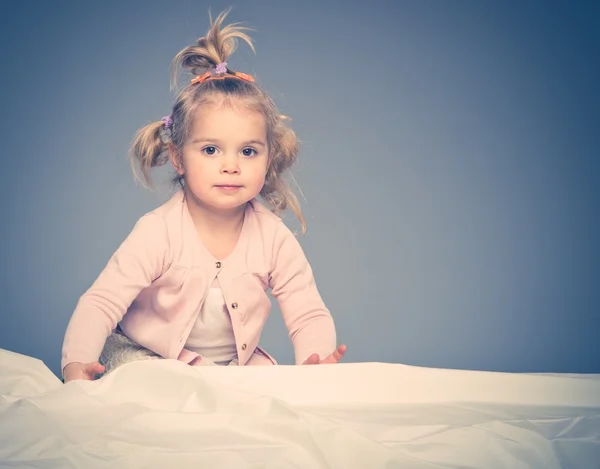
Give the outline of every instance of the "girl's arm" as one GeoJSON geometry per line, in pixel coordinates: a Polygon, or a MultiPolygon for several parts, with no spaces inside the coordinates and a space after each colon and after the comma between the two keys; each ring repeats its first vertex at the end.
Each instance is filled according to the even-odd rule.
{"type": "Polygon", "coordinates": [[[273,295],[277,300],[294,347],[296,364],[303,364],[307,358],[316,353],[322,360],[331,355],[336,349],[336,334],[334,322],[317,289],[311,267],[298,241],[292,232],[281,222],[275,237],[273,257],[273,265],[270,277],[270,285],[273,295]]]}
{"type": "Polygon", "coordinates": [[[141,290],[148,286],[166,270],[167,265],[168,240],[165,221],[158,215],[150,213],[140,218],[129,235],[110,259],[102,272],[90,288],[80,298],[66,330],[62,351],[61,370],[70,362],[90,363],[98,360],[107,337],[115,328],[141,290]]]}

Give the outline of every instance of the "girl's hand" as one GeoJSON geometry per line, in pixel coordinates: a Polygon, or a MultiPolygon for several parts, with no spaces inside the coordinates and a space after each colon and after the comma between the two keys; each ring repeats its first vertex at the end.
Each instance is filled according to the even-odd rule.
{"type": "Polygon", "coordinates": [[[347,349],[345,345],[340,345],[331,355],[320,361],[318,354],[313,354],[308,357],[303,363],[303,365],[324,364],[335,364],[339,362],[343,357],[347,349]]]}
{"type": "Polygon", "coordinates": [[[65,367],[63,371],[64,383],[68,383],[66,382],[79,379],[90,380],[94,380],[96,374],[100,374],[104,372],[105,368],[100,363],[96,362],[86,363],[72,362],[65,367]]]}

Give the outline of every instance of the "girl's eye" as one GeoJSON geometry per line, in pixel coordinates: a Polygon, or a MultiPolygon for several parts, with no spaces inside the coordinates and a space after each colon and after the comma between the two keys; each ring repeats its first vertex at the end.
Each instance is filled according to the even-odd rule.
{"type": "Polygon", "coordinates": [[[244,148],[242,151],[243,155],[246,156],[252,156],[256,155],[257,151],[252,148],[244,148]]]}
{"type": "Polygon", "coordinates": [[[210,155],[214,155],[216,152],[216,147],[212,146],[209,146],[203,149],[203,150],[206,154],[210,155]]]}

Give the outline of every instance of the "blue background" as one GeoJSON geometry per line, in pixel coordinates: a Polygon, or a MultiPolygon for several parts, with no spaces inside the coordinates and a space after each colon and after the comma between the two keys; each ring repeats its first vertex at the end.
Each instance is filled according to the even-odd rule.
{"type": "MultiPolygon", "coordinates": [[[[5,2],[0,8],[0,32],[2,43],[0,215],[2,220],[0,347],[40,358],[57,374],[64,331],[79,296],[89,287],[138,218],[168,198],[168,168],[157,171],[158,193],[148,192],[135,185],[126,154],[137,128],[170,112],[169,66],[174,55],[207,31],[209,6],[214,15],[233,4],[230,21],[240,21],[255,29],[256,56],[243,44],[229,61],[230,67],[254,74],[292,121],[303,147],[295,175],[306,200],[302,200],[309,232],[300,239],[315,272],[319,288],[336,321],[340,341],[349,345],[346,361],[383,361],[425,366],[510,371],[600,372],[599,150],[600,146],[600,16],[596,2],[359,1],[171,1],[121,1],[5,2]]],[[[276,305],[261,342],[282,364],[292,363],[293,352],[276,305]]]]}

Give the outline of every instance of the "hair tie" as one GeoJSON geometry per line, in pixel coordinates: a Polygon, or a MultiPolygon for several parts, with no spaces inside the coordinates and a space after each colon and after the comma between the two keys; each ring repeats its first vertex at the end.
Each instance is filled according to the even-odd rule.
{"type": "Polygon", "coordinates": [[[225,74],[227,71],[227,62],[223,62],[215,66],[214,72],[217,74],[225,74]]]}
{"type": "Polygon", "coordinates": [[[161,119],[164,123],[164,129],[168,129],[172,124],[173,121],[171,115],[167,115],[169,116],[165,116],[161,119]]]}
{"type": "Polygon", "coordinates": [[[227,69],[227,62],[222,62],[217,65],[200,76],[196,76],[191,80],[190,84],[202,83],[210,79],[238,78],[239,79],[250,82],[255,82],[254,78],[250,75],[242,72],[232,71],[227,69]]]}

